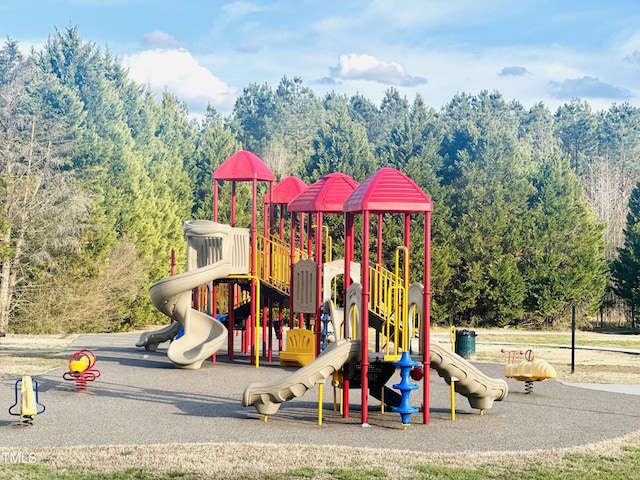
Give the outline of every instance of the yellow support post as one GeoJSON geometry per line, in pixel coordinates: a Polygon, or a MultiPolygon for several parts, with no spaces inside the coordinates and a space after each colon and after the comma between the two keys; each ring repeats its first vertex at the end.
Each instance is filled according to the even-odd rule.
{"type": "Polygon", "coordinates": [[[397,329],[402,327],[402,334],[401,345],[402,351],[409,351],[409,332],[406,326],[408,315],[408,299],[409,277],[409,251],[407,247],[403,246],[398,246],[396,249],[396,281],[401,278],[399,275],[399,265],[400,259],[399,252],[403,252],[403,272],[402,283],[400,292],[402,296],[402,307],[400,310],[400,303],[396,304],[396,308],[398,311],[397,329]]]}
{"type": "Polygon", "coordinates": [[[318,425],[322,425],[323,403],[323,383],[319,383],[318,386],[319,386],[318,391],[318,425]]]}
{"type": "MultiPolygon", "coordinates": [[[[254,316],[254,343],[255,363],[255,367],[259,369],[259,327],[260,297],[260,277],[253,275],[230,275],[229,278],[242,279],[252,279],[257,282],[256,291],[256,299],[252,299],[252,301],[255,300],[253,304],[254,316]]],[[[266,422],[266,416],[265,419],[266,422]]]]}
{"type": "MultiPolygon", "coordinates": [[[[455,419],[455,382],[458,381],[458,378],[452,376],[450,380],[450,385],[451,407],[451,418],[453,422],[455,419]]],[[[450,334],[450,338],[452,351],[455,351],[455,327],[451,325],[450,334]]]]}
{"type": "Polygon", "coordinates": [[[455,351],[455,342],[456,330],[454,326],[451,326],[450,329],[450,335],[451,349],[454,353],[455,351]]]}
{"type": "Polygon", "coordinates": [[[451,407],[451,420],[454,421],[455,419],[455,382],[458,381],[458,378],[452,376],[450,382],[451,407]]]}

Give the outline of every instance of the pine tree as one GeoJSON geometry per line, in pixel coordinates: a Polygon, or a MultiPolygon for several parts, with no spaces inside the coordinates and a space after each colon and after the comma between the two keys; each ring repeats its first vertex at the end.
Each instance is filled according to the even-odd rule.
{"type": "Polygon", "coordinates": [[[360,94],[356,94],[349,99],[349,115],[354,121],[364,126],[366,130],[368,139],[371,145],[375,145],[381,143],[382,133],[382,120],[380,117],[380,112],[377,106],[372,101],[360,94]]]}
{"type": "Polygon", "coordinates": [[[455,273],[446,292],[446,303],[451,306],[451,316],[461,322],[478,322],[482,324],[501,325],[511,323],[521,317],[524,311],[522,303],[525,295],[525,281],[518,269],[518,253],[522,248],[522,234],[532,188],[523,167],[527,163],[517,141],[518,124],[509,113],[512,109],[499,95],[483,92],[477,97],[458,96],[446,110],[445,120],[448,130],[442,151],[445,158],[444,185],[451,189],[451,226],[459,256],[453,266],[455,273]]]}
{"type": "Polygon", "coordinates": [[[589,104],[585,101],[574,99],[569,103],[559,107],[555,115],[556,125],[556,134],[560,140],[563,151],[569,156],[571,166],[579,175],[583,173],[586,165],[597,153],[597,139],[596,132],[598,127],[599,119],[597,115],[592,112],[589,104]]]}
{"type": "Polygon", "coordinates": [[[272,88],[266,84],[260,85],[253,83],[243,90],[243,94],[236,100],[229,124],[232,130],[240,142],[243,148],[261,156],[265,148],[272,139],[274,129],[273,124],[274,120],[277,116],[277,102],[272,88]]]}
{"type": "MultiPolygon", "coordinates": [[[[35,55],[35,63],[43,72],[56,78],[81,99],[86,117],[77,130],[80,137],[70,161],[83,189],[95,199],[85,238],[86,248],[76,260],[77,278],[87,274],[98,283],[110,278],[115,267],[109,260],[114,251],[133,252],[139,270],[146,273],[142,278],[129,277],[128,292],[120,290],[117,298],[107,300],[112,306],[112,313],[106,317],[107,323],[97,328],[111,329],[133,324],[155,321],[157,314],[152,307],[146,290],[150,282],[166,275],[171,248],[184,249],[182,222],[189,218],[192,206],[191,185],[185,172],[194,155],[197,124],[188,118],[187,108],[168,93],[163,94],[162,102],[158,104],[146,90],[131,83],[122,68],[110,54],[104,54],[91,43],[81,40],[76,27],[53,35],[41,52],[35,55]]],[[[116,291],[103,287],[104,291],[116,291]]]]}
{"type": "Polygon", "coordinates": [[[273,124],[274,130],[272,139],[262,157],[279,179],[291,175],[298,175],[313,149],[312,142],[317,130],[317,119],[321,114],[322,108],[320,100],[316,98],[312,91],[303,85],[301,78],[297,77],[289,80],[285,75],[275,91],[275,99],[277,107],[273,124]]]}
{"type": "MultiPolygon", "coordinates": [[[[379,149],[380,163],[400,170],[415,182],[433,200],[435,213],[432,217],[432,251],[431,256],[432,286],[432,321],[443,322],[451,309],[443,295],[454,273],[452,266],[456,263],[459,254],[452,243],[453,233],[448,220],[451,216],[449,189],[441,185],[442,158],[439,152],[444,132],[443,124],[432,108],[427,108],[421,96],[417,95],[410,110],[392,130],[391,135],[379,149]]],[[[384,241],[386,263],[392,266],[396,246],[403,243],[403,233],[401,223],[385,221],[384,230],[385,237],[395,238],[395,241],[384,241]]],[[[411,281],[422,281],[423,263],[424,257],[423,246],[420,242],[411,248],[411,281]]],[[[412,232],[422,232],[424,216],[412,217],[412,232]]]]}
{"type": "MultiPolygon", "coordinates": [[[[60,83],[56,77],[39,71],[31,61],[15,54],[15,44],[11,42],[0,52],[1,66],[0,102],[0,333],[7,333],[11,319],[11,330],[16,330],[15,311],[34,302],[34,296],[41,291],[52,292],[57,279],[68,274],[82,248],[88,213],[89,200],[78,187],[72,172],[67,171],[69,155],[76,143],[78,127],[84,118],[82,104],[72,90],[60,83]]],[[[34,324],[34,319],[39,317],[28,318],[30,326],[34,324]]]]}
{"type": "Polygon", "coordinates": [[[599,223],[583,199],[581,183],[570,169],[566,158],[557,153],[541,159],[539,170],[532,180],[537,192],[532,198],[528,221],[529,227],[525,232],[527,241],[521,255],[521,269],[526,280],[527,294],[525,302],[529,320],[535,325],[548,327],[568,318],[571,305],[577,306],[585,315],[595,313],[604,294],[606,282],[606,265],[603,259],[604,251],[603,225],[599,223]]]}
{"type": "MultiPolygon", "coordinates": [[[[193,218],[206,219],[212,219],[213,197],[213,188],[212,173],[226,159],[241,149],[234,135],[229,128],[224,126],[221,115],[210,105],[198,135],[195,162],[190,168],[189,172],[194,198],[192,214],[193,218]]],[[[230,211],[230,205],[228,211],[221,212],[228,218],[230,211]]],[[[229,202],[223,203],[220,208],[225,208],[229,202]]]]}
{"type": "MultiPolygon", "coordinates": [[[[614,291],[627,305],[633,313],[637,312],[640,307],[640,182],[638,182],[632,192],[629,199],[628,206],[627,223],[624,232],[624,246],[618,249],[618,258],[611,263],[611,274],[614,284],[614,291]]],[[[635,324],[635,319],[632,317],[632,324],[635,324]]]]}
{"type": "Polygon", "coordinates": [[[330,173],[339,172],[350,176],[357,181],[362,182],[375,171],[374,160],[364,127],[356,123],[349,117],[345,103],[330,103],[334,108],[325,112],[316,136],[313,142],[313,152],[307,167],[307,180],[310,184],[330,173]]]}

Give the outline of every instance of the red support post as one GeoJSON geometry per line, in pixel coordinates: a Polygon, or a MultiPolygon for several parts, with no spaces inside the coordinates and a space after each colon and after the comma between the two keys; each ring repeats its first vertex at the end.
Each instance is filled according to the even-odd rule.
{"type": "Polygon", "coordinates": [[[430,305],[431,297],[430,272],[431,225],[430,224],[431,212],[425,212],[424,229],[424,279],[423,302],[423,317],[422,321],[423,327],[423,362],[424,366],[423,389],[423,424],[429,424],[430,418],[430,393],[429,389],[430,367],[430,305]]]}
{"type": "MultiPolygon", "coordinates": [[[[252,181],[252,215],[250,231],[251,245],[251,265],[250,269],[251,281],[251,301],[255,302],[257,295],[257,286],[255,277],[257,274],[257,192],[257,179],[254,177],[252,181]]],[[[255,349],[259,347],[255,343],[256,329],[259,323],[259,318],[255,318],[255,313],[252,313],[249,334],[250,338],[248,342],[251,346],[250,352],[251,356],[251,364],[255,366],[255,349]]],[[[258,305],[258,309],[262,306],[258,305]]]]}
{"type": "MultiPolygon", "coordinates": [[[[345,213],[345,271],[344,282],[343,303],[346,307],[347,301],[347,290],[351,284],[351,276],[345,272],[350,272],[350,264],[354,257],[354,215],[351,213],[345,213]]],[[[349,377],[348,364],[344,366],[343,386],[343,418],[349,418],[349,377]]],[[[350,320],[350,313],[345,309],[344,315],[343,334],[345,339],[346,325],[350,320]]]]}
{"type": "Polygon", "coordinates": [[[370,213],[367,211],[363,211],[363,233],[362,246],[363,252],[362,259],[362,305],[361,310],[362,314],[361,329],[361,350],[362,354],[361,365],[361,392],[362,390],[361,423],[364,425],[368,423],[368,369],[369,365],[368,352],[368,330],[369,324],[368,320],[369,308],[369,232],[370,213]]]}
{"type": "Polygon", "coordinates": [[[322,304],[322,282],[323,260],[323,240],[322,235],[323,231],[322,222],[322,213],[317,211],[316,216],[315,247],[316,251],[316,287],[316,310],[314,323],[315,335],[315,354],[316,358],[320,354],[321,334],[321,315],[320,311],[322,304]]]}
{"type": "MultiPolygon", "coordinates": [[[[295,325],[294,316],[294,305],[293,301],[294,295],[294,275],[293,270],[295,261],[296,229],[296,218],[297,216],[295,212],[291,212],[290,249],[290,270],[289,293],[289,313],[290,323],[289,327],[293,329],[295,325]]],[[[282,344],[281,339],[279,344],[281,350],[282,344]]]]}

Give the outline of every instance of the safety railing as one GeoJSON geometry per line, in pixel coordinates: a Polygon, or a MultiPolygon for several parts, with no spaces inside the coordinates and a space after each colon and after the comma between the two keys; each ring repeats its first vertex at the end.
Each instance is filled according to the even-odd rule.
{"type": "MultiPolygon", "coordinates": [[[[268,238],[262,235],[257,235],[256,241],[257,259],[257,276],[274,288],[285,294],[289,294],[290,283],[291,279],[291,255],[290,246],[278,237],[272,236],[268,238]]],[[[307,253],[301,250],[296,248],[294,254],[294,262],[308,257],[307,253]]]]}
{"type": "Polygon", "coordinates": [[[382,319],[383,325],[382,331],[386,356],[399,356],[401,352],[408,349],[408,329],[403,327],[408,324],[408,289],[406,282],[408,275],[407,267],[403,268],[404,275],[400,275],[400,265],[407,266],[406,258],[407,254],[405,247],[399,247],[396,252],[396,273],[390,271],[378,264],[369,265],[369,299],[369,310],[382,319]],[[404,254],[404,262],[400,258],[400,254],[404,254]]]}

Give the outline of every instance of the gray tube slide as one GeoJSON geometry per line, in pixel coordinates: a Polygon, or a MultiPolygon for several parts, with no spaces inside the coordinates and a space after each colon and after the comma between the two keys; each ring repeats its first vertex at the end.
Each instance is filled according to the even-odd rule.
{"type": "Polygon", "coordinates": [[[227,337],[227,329],[223,324],[205,313],[191,308],[192,304],[191,292],[193,288],[228,275],[230,271],[230,261],[222,260],[213,264],[160,280],[150,287],[150,296],[156,308],[180,324],[184,327],[184,335],[170,344],[167,354],[170,360],[178,367],[188,369],[199,369],[205,360],[213,355],[224,343],[227,337]]]}
{"type": "Polygon", "coordinates": [[[148,351],[155,352],[159,344],[160,344],[173,339],[179,332],[179,331],[182,326],[179,322],[175,322],[155,331],[143,332],[135,346],[139,347],[143,347],[148,351]]]}

